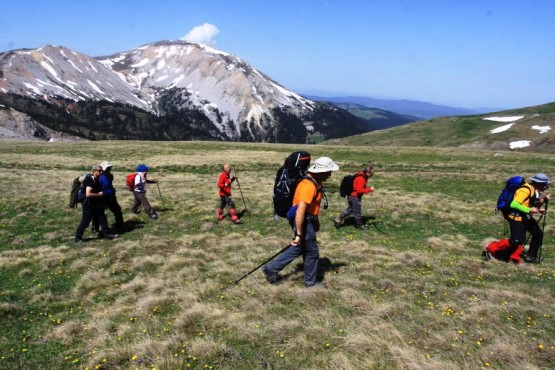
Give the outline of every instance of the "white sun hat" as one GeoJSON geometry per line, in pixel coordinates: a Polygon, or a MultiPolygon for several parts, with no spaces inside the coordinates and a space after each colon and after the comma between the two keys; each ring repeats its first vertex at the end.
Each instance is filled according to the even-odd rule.
{"type": "Polygon", "coordinates": [[[107,168],[112,167],[114,167],[109,162],[105,161],[103,162],[102,162],[100,166],[101,166],[103,171],[106,171],[107,168]]]}
{"type": "Polygon", "coordinates": [[[335,163],[334,163],[332,159],[328,157],[321,157],[315,160],[314,164],[306,171],[313,173],[319,173],[337,171],[339,170],[339,166],[335,163]]]}

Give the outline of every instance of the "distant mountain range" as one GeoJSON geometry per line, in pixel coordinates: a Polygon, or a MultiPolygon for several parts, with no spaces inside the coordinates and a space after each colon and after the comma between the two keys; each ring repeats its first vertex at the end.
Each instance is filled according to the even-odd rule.
{"type": "Polygon", "coordinates": [[[451,116],[472,115],[497,111],[500,109],[494,108],[479,108],[475,109],[457,108],[429,103],[420,101],[408,100],[379,99],[368,97],[355,96],[333,97],[326,97],[307,95],[306,97],[312,100],[330,102],[336,104],[348,103],[357,104],[369,108],[377,108],[410,117],[413,121],[421,119],[430,119],[438,117],[451,116]]]}
{"type": "Polygon", "coordinates": [[[285,88],[238,57],[200,44],[181,41],[161,41],[109,56],[94,58],[61,46],[46,46],[36,49],[22,49],[0,53],[0,128],[0,137],[10,137],[8,127],[15,128],[33,127],[32,137],[48,136],[49,130],[61,133],[67,138],[74,136],[93,139],[210,140],[303,143],[363,133],[373,129],[368,122],[328,103],[316,102],[301,96],[285,88]],[[26,116],[9,114],[13,110],[26,116]]]}

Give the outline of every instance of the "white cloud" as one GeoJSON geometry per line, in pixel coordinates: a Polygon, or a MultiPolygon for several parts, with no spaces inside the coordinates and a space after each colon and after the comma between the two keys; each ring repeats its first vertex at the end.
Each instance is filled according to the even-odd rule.
{"type": "Polygon", "coordinates": [[[203,25],[197,26],[190,30],[186,35],[181,38],[181,40],[199,43],[214,46],[216,43],[215,37],[219,34],[219,29],[215,26],[208,23],[204,23],[203,25]]]}

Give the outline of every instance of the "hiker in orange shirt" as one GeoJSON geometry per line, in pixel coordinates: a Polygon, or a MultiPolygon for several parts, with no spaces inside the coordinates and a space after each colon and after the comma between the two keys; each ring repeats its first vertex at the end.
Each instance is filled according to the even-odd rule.
{"type": "Polygon", "coordinates": [[[280,254],[278,258],[266,265],[263,270],[268,282],[272,284],[277,284],[277,276],[280,271],[297,257],[302,255],[304,260],[304,281],[305,287],[326,286],[317,282],[317,272],[319,256],[319,251],[316,237],[320,227],[318,215],[323,194],[322,183],[328,179],[333,171],[340,169],[329,157],[320,157],[307,171],[307,176],[300,181],[295,190],[292,206],[287,215],[294,232],[294,237],[290,247],[280,254]]]}
{"type": "Polygon", "coordinates": [[[231,185],[237,178],[236,174],[231,175],[231,166],[227,163],[222,166],[222,172],[219,177],[218,183],[217,185],[219,189],[220,203],[219,209],[217,211],[217,220],[220,221],[224,219],[224,211],[226,206],[230,207],[229,213],[233,222],[236,224],[240,224],[242,221],[238,216],[235,208],[235,204],[231,197],[231,185]]]}

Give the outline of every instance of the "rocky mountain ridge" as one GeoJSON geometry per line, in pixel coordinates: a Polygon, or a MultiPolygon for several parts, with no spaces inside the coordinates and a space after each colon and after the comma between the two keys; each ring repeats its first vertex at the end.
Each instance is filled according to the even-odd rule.
{"type": "Polygon", "coordinates": [[[311,135],[326,139],[362,133],[372,130],[365,121],[325,103],[314,102],[288,90],[236,56],[199,44],[182,41],[163,41],[107,56],[94,58],[61,46],[46,46],[32,50],[17,50],[0,53],[0,104],[27,114],[36,121],[54,130],[95,139],[142,139],[177,140],[205,139],[270,142],[308,142],[311,135]]]}

